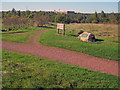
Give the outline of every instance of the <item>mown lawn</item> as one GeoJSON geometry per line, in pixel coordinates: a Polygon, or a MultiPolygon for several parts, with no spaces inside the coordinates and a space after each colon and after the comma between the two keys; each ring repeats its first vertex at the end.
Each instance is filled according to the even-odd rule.
{"type": "Polygon", "coordinates": [[[67,36],[57,35],[56,36],[57,30],[50,30],[52,31],[48,31],[44,33],[40,36],[40,43],[47,46],[50,46],[62,48],[74,51],[80,52],[91,55],[93,56],[107,59],[114,60],[118,61],[119,60],[118,57],[118,43],[119,43],[117,39],[113,38],[105,38],[101,37],[97,37],[95,38],[99,40],[95,42],[84,42],[78,39],[75,38],[78,37],[71,34],[67,33],[66,32],[67,36]]]}
{"type": "Polygon", "coordinates": [[[68,88],[66,87],[73,88],[118,88],[118,77],[113,75],[103,73],[82,68],[78,66],[75,66],[62,63],[46,59],[41,58],[36,56],[31,55],[27,55],[19,53],[2,50],[2,73],[3,75],[2,80],[2,84],[3,88],[42,88],[68,88]]]}

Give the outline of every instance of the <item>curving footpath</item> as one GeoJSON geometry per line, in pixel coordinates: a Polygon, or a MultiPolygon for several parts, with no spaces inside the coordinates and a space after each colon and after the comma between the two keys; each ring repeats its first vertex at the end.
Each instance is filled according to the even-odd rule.
{"type": "Polygon", "coordinates": [[[40,38],[40,34],[44,33],[45,32],[49,30],[40,30],[42,31],[37,31],[35,35],[31,36],[25,43],[15,43],[6,41],[2,41],[2,49],[6,50],[19,52],[21,53],[30,54],[42,57],[43,58],[45,58],[61,62],[74,65],[78,65],[78,66],[93,70],[98,71],[105,73],[112,74],[112,75],[120,76],[120,74],[118,75],[118,65],[119,61],[115,61],[104,59],[99,58],[84,54],[79,52],[67,50],[65,49],[53,47],[48,47],[40,44],[38,41],[40,38]]]}

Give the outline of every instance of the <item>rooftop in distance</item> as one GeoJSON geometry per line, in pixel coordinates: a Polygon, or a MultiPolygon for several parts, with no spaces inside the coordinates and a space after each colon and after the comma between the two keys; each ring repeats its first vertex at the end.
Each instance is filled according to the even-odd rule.
{"type": "Polygon", "coordinates": [[[52,10],[54,11],[50,11],[52,12],[60,14],[66,14],[73,13],[74,15],[75,11],[60,11],[52,10]]]}

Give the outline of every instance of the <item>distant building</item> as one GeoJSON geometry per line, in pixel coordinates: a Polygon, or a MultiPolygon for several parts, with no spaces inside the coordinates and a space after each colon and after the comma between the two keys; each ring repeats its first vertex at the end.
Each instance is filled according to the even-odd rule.
{"type": "Polygon", "coordinates": [[[67,13],[73,13],[74,14],[76,12],[72,11],[67,11],[67,13]]]}
{"type": "Polygon", "coordinates": [[[76,12],[72,11],[59,11],[53,10],[55,11],[50,11],[58,14],[67,14],[71,13],[74,14],[76,12]]]}

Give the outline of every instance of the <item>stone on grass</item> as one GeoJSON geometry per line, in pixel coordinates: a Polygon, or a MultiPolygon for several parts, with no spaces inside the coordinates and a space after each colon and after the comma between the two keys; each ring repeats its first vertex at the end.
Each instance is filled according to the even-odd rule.
{"type": "Polygon", "coordinates": [[[77,38],[83,41],[87,41],[88,43],[88,41],[95,42],[95,35],[91,33],[87,32],[84,32],[77,37],[77,38]]]}

